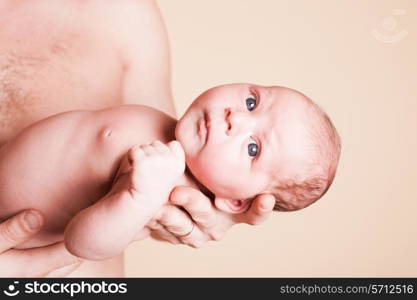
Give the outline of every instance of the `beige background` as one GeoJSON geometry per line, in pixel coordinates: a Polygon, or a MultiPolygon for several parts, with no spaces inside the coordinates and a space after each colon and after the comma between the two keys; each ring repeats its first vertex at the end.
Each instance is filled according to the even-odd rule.
{"type": "Polygon", "coordinates": [[[338,1],[218,0],[214,1],[160,0],[159,4],[170,35],[173,65],[173,89],[179,116],[199,93],[214,85],[232,82],[251,82],[268,85],[284,85],[300,90],[320,104],[329,114],[342,137],[343,147],[340,165],[334,184],[322,200],[305,210],[291,213],[276,213],[265,223],[257,227],[242,225],[232,228],[223,241],[209,244],[197,250],[181,246],[174,246],[149,240],[131,245],[127,251],[126,270],[128,276],[245,276],[275,276],[279,277],[326,276],[417,276],[417,91],[417,1],[338,1]],[[394,37],[399,41],[387,43],[371,34],[375,29],[384,37],[394,37]]]}

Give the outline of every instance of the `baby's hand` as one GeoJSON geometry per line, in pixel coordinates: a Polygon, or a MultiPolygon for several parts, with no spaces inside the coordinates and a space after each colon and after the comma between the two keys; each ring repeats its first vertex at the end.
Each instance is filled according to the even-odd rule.
{"type": "Polygon", "coordinates": [[[143,238],[150,232],[144,227],[167,201],[179,177],[183,174],[185,167],[185,156],[181,145],[176,141],[166,144],[156,141],[149,145],[131,148],[121,162],[110,192],[94,204],[78,212],[71,220],[65,229],[65,245],[72,254],[83,258],[97,260],[107,259],[119,254],[135,239],[143,238]],[[97,227],[102,231],[106,234],[97,234],[97,227]],[[109,243],[116,239],[117,243],[109,243]]]}
{"type": "Polygon", "coordinates": [[[181,144],[177,141],[173,141],[165,145],[161,141],[156,141],[148,145],[137,146],[130,149],[128,156],[128,161],[131,168],[129,192],[134,199],[147,199],[152,198],[152,203],[161,205],[166,202],[171,191],[174,187],[179,177],[183,174],[185,167],[185,155],[181,144]]]}

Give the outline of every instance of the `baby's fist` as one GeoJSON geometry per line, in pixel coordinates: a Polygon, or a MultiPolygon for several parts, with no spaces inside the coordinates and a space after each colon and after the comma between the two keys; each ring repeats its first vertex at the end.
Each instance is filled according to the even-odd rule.
{"type": "Polygon", "coordinates": [[[132,167],[132,187],[134,191],[152,198],[156,197],[163,198],[161,201],[166,201],[178,178],[184,173],[185,167],[185,155],[181,144],[177,141],[173,141],[167,144],[155,140],[153,143],[132,148],[128,155],[130,163],[132,167]]]}

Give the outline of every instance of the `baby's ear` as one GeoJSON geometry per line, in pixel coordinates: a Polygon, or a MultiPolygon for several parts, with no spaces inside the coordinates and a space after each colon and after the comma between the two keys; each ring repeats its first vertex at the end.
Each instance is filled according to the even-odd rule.
{"type": "Polygon", "coordinates": [[[250,199],[246,199],[242,200],[238,199],[230,199],[218,197],[215,197],[214,203],[215,203],[216,208],[220,210],[228,213],[235,214],[241,213],[247,210],[251,202],[250,199]]]}

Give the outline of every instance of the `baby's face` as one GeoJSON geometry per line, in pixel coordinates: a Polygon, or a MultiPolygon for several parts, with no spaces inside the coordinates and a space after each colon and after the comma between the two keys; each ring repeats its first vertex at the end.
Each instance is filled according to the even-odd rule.
{"type": "Polygon", "coordinates": [[[298,170],[308,155],[304,122],[305,112],[304,105],[299,101],[300,95],[292,90],[282,87],[265,87],[248,84],[229,84],[210,89],[199,96],[192,104],[178,123],[176,130],[176,137],[183,146],[186,156],[187,165],[195,177],[217,197],[234,200],[242,200],[247,201],[258,194],[267,192],[271,181],[276,178],[277,173],[288,176],[298,170]]]}

